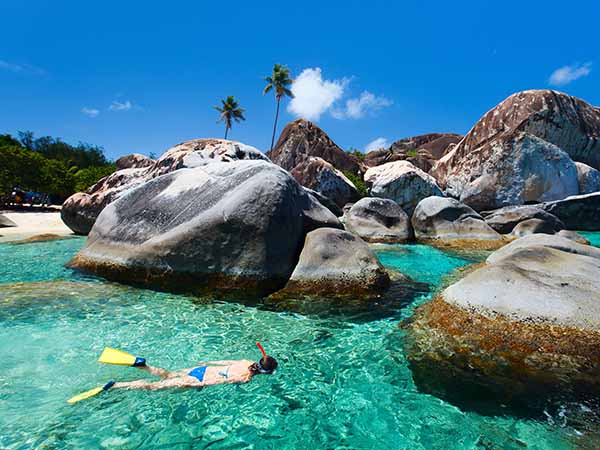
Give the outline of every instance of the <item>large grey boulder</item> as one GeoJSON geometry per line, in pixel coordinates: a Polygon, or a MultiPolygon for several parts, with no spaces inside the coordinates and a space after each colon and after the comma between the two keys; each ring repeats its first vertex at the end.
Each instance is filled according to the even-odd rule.
{"type": "Polygon", "coordinates": [[[353,204],[344,217],[344,224],[347,230],[353,232],[368,242],[399,243],[408,241],[412,236],[412,231],[409,217],[399,205],[392,200],[370,197],[366,197],[353,204]]]}
{"type": "Polygon", "coordinates": [[[409,356],[416,380],[424,389],[449,393],[443,388],[444,379],[484,390],[504,399],[502,403],[543,400],[549,395],[568,395],[600,391],[600,250],[559,236],[535,234],[517,240],[491,254],[484,265],[447,288],[433,301],[418,308],[409,328],[409,356]],[[436,387],[431,384],[431,373],[437,373],[435,383],[442,383],[436,387]]]}
{"type": "Polygon", "coordinates": [[[521,222],[531,219],[539,219],[552,225],[557,230],[565,228],[565,225],[555,216],[545,211],[541,206],[531,205],[517,205],[515,206],[509,206],[491,211],[485,211],[481,213],[488,225],[501,234],[508,234],[521,222]]]}
{"type": "Polygon", "coordinates": [[[15,227],[19,226],[13,221],[4,215],[2,214],[0,214],[0,228],[15,227]]]}
{"type": "Polygon", "coordinates": [[[403,210],[411,215],[418,203],[423,199],[430,196],[443,196],[442,192],[436,182],[434,178],[429,175],[409,162],[404,160],[387,163],[376,167],[369,168],[365,174],[365,182],[368,187],[371,196],[390,199],[398,203],[403,210]]]}
{"type": "Polygon", "coordinates": [[[453,196],[479,210],[492,209],[508,205],[557,200],[577,193],[578,187],[573,181],[574,167],[570,160],[582,162],[600,170],[600,108],[595,107],[578,98],[553,90],[529,90],[514,94],[486,113],[457,145],[435,164],[431,172],[441,186],[453,196]]]}
{"type": "Polygon", "coordinates": [[[579,190],[576,167],[568,154],[559,147],[532,134],[516,131],[512,134],[504,136],[492,145],[487,143],[469,153],[458,156],[467,137],[454,149],[436,163],[431,173],[446,190],[447,194],[458,199],[479,211],[499,208],[504,206],[556,200],[577,194],[579,190]]]}
{"type": "Polygon", "coordinates": [[[596,231],[600,230],[600,192],[588,194],[571,196],[561,200],[544,203],[542,206],[544,210],[556,216],[565,224],[566,228],[574,230],[592,231],[596,231]]]}
{"type": "Polygon", "coordinates": [[[511,235],[514,237],[523,237],[532,234],[554,234],[561,230],[555,227],[554,223],[542,220],[543,219],[532,218],[534,219],[528,219],[518,223],[512,231],[511,235]]]}
{"type": "Polygon", "coordinates": [[[313,196],[316,200],[328,209],[337,217],[341,217],[344,213],[342,209],[331,199],[320,193],[314,190],[304,187],[305,191],[309,194],[313,196]]]}
{"type": "Polygon", "coordinates": [[[587,194],[600,191],[600,171],[583,163],[579,162],[575,162],[577,170],[579,189],[579,194],[587,194]]]}
{"type": "Polygon", "coordinates": [[[205,165],[214,162],[228,162],[240,160],[260,160],[269,161],[265,155],[253,147],[237,142],[218,139],[196,139],[179,144],[166,151],[156,162],[142,155],[128,155],[117,160],[117,171],[99,181],[85,192],[80,192],[71,196],[63,203],[61,214],[62,221],[77,234],[88,235],[96,219],[104,207],[121,196],[124,192],[158,176],[183,168],[191,168],[205,165]]]}
{"type": "Polygon", "coordinates": [[[265,295],[281,288],[294,270],[306,233],[320,227],[342,227],[336,217],[311,196],[283,169],[264,161],[217,162],[192,169],[181,169],[153,179],[127,192],[104,208],[96,220],[84,248],[70,261],[69,266],[110,279],[166,289],[223,294],[265,295]]]}
{"type": "Polygon", "coordinates": [[[346,231],[330,228],[320,228],[307,234],[304,246],[297,265],[283,291],[277,293],[276,296],[304,295],[349,296],[355,296],[359,297],[378,294],[387,289],[390,283],[390,278],[376,256],[366,243],[357,236],[346,231]]]}
{"type": "Polygon", "coordinates": [[[419,240],[433,240],[446,241],[451,240],[502,241],[502,236],[490,227],[477,212],[468,206],[452,198],[437,197],[433,196],[423,199],[418,205],[414,212],[411,220],[415,236],[419,240]]]}
{"type": "Polygon", "coordinates": [[[355,201],[359,198],[359,194],[354,184],[341,172],[328,162],[318,157],[308,157],[292,169],[290,173],[300,184],[319,193],[324,196],[334,201],[339,208],[343,207],[346,203],[355,201]]]}
{"type": "Polygon", "coordinates": [[[69,197],[63,204],[61,210],[61,220],[76,234],[83,235],[87,235],[90,231],[97,217],[104,208],[108,204],[116,199],[124,192],[143,183],[147,180],[147,168],[144,167],[119,170],[103,178],[85,192],[78,192],[69,197]]]}

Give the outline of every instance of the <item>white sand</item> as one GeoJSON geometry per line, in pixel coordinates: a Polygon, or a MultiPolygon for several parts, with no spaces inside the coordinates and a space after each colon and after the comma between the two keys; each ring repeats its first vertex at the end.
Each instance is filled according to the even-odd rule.
{"type": "Polygon", "coordinates": [[[2,214],[17,224],[18,227],[0,228],[0,242],[4,242],[29,238],[37,235],[44,234],[69,235],[73,233],[62,221],[60,217],[60,212],[25,212],[21,211],[17,212],[3,211],[2,214]]]}

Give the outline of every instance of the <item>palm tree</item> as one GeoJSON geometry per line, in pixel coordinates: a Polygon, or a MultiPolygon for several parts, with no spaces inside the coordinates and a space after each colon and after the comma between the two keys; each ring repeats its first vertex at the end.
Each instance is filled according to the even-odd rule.
{"type": "Polygon", "coordinates": [[[264,78],[264,80],[268,83],[263,91],[263,95],[267,94],[269,91],[274,90],[277,103],[277,107],[271,145],[271,151],[273,148],[275,135],[276,133],[277,124],[280,106],[280,101],[283,96],[287,96],[293,98],[294,96],[289,87],[294,81],[290,78],[290,69],[280,64],[274,64],[272,75],[264,78]]]}
{"type": "Polygon", "coordinates": [[[244,109],[239,107],[239,103],[235,100],[234,96],[229,96],[225,99],[221,101],[223,106],[214,106],[215,109],[221,113],[217,122],[225,122],[226,129],[225,130],[225,139],[227,139],[228,130],[232,128],[232,119],[239,123],[240,121],[245,120],[244,113],[244,109]]]}

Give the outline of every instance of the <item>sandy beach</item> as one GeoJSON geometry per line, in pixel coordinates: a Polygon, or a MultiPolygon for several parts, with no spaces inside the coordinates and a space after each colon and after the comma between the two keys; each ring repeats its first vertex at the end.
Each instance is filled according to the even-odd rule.
{"type": "Polygon", "coordinates": [[[71,235],[72,231],[63,223],[60,217],[60,212],[52,212],[0,211],[1,214],[16,223],[17,227],[0,228],[0,242],[13,241],[20,240],[43,234],[53,234],[61,236],[71,235]]]}

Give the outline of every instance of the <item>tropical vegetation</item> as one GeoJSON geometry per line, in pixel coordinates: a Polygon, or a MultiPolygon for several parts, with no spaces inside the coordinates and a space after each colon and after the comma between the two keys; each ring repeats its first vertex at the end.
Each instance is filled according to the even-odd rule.
{"type": "Polygon", "coordinates": [[[80,143],[74,146],[64,142],[59,138],[45,137],[35,138],[32,132],[20,132],[18,139],[10,135],[0,135],[0,196],[9,195],[15,186],[24,190],[48,194],[52,203],[61,203],[69,196],[76,192],[87,189],[101,178],[115,171],[115,166],[105,156],[101,147],[80,143]]]}
{"type": "Polygon", "coordinates": [[[273,90],[277,102],[277,106],[274,125],[270,150],[273,149],[276,132],[281,99],[282,97],[286,96],[293,98],[294,96],[290,88],[293,81],[290,77],[290,69],[280,64],[275,64],[271,75],[264,78],[267,83],[263,91],[263,96],[272,90],[273,90]]]}
{"type": "Polygon", "coordinates": [[[228,132],[232,127],[233,121],[238,122],[245,120],[244,113],[244,109],[241,108],[237,100],[235,100],[234,96],[228,96],[227,98],[221,100],[222,105],[213,107],[220,113],[219,118],[217,122],[225,122],[225,139],[227,139],[228,132]]]}
{"type": "Polygon", "coordinates": [[[368,192],[365,184],[363,180],[360,176],[349,171],[343,171],[342,173],[353,183],[357,190],[361,198],[368,196],[368,192]]]}

